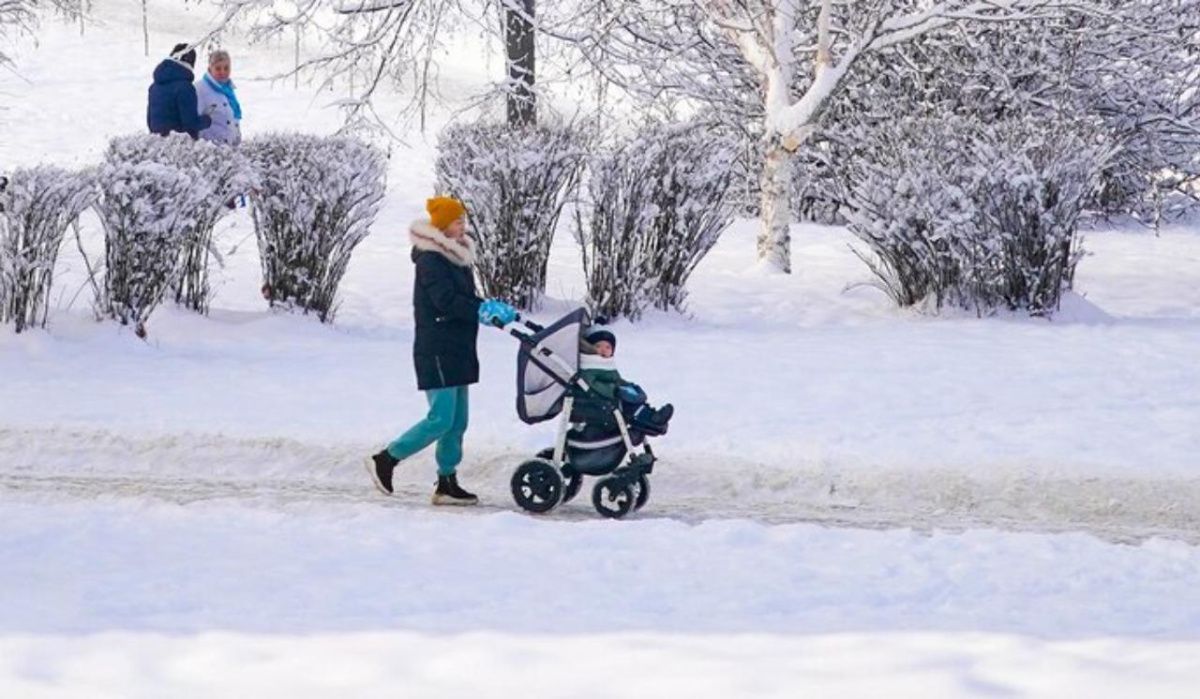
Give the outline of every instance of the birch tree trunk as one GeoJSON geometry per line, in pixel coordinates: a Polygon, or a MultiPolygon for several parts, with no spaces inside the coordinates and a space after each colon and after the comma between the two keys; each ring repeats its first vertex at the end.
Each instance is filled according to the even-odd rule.
{"type": "Polygon", "coordinates": [[[769,143],[760,180],[761,197],[760,220],[760,230],[757,242],[758,259],[769,269],[785,273],[791,273],[790,226],[791,222],[790,199],[790,188],[792,168],[792,155],[777,137],[769,143]]]}
{"type": "MultiPolygon", "coordinates": [[[[760,230],[757,242],[757,258],[767,269],[787,274],[792,272],[790,226],[792,221],[790,200],[792,169],[792,154],[799,145],[795,138],[783,138],[774,121],[774,116],[784,111],[792,102],[791,87],[796,70],[793,54],[793,42],[796,26],[796,6],[793,0],[783,0],[768,13],[769,21],[764,27],[766,49],[757,65],[765,80],[766,120],[763,131],[765,142],[765,158],[760,180],[760,230]]],[[[742,44],[744,52],[748,45],[742,44]]]]}

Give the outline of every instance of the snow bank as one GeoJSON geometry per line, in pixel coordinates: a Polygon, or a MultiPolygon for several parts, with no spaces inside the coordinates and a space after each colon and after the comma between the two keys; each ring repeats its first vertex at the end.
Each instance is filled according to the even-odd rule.
{"type": "Polygon", "coordinates": [[[180,505],[118,499],[60,502],[8,495],[0,519],[0,551],[5,551],[0,583],[0,634],[82,634],[107,631],[198,633],[208,631],[279,634],[403,630],[426,633],[462,633],[489,629],[523,634],[615,633],[645,630],[686,634],[895,632],[906,631],[1003,633],[1058,640],[1129,636],[1193,641],[1200,626],[1200,548],[1156,539],[1134,546],[1109,544],[1084,534],[1039,535],[979,530],[959,534],[833,529],[804,525],[768,525],[742,520],[708,521],[693,525],[671,520],[548,522],[508,512],[474,515],[390,507],[385,499],[364,503],[296,502],[266,509],[221,500],[180,505]]]}
{"type": "Polygon", "coordinates": [[[169,634],[114,632],[79,637],[21,636],[0,638],[0,694],[33,698],[165,696],[183,699],[233,695],[307,697],[487,697],[536,696],[548,699],[583,699],[620,696],[783,699],[806,696],[874,699],[881,696],[917,696],[929,699],[1008,696],[1053,699],[1072,696],[1106,699],[1152,696],[1158,699],[1191,699],[1199,672],[1200,644],[1108,639],[1049,642],[998,634],[854,633],[827,635],[681,635],[638,633],[604,635],[422,634],[408,632],[328,633],[288,636],[227,633],[169,634]]]}
{"type": "Polygon", "coordinates": [[[365,504],[298,501],[262,510],[236,502],[198,502],[182,506],[130,500],[65,501],[8,493],[0,520],[0,694],[7,696],[209,696],[234,692],[292,696],[329,695],[508,696],[519,689],[542,696],[795,696],[803,690],[842,696],[1188,696],[1200,676],[1200,553],[1195,547],[1158,540],[1135,546],[1110,545],[1085,535],[1040,535],[977,531],[960,534],[828,529],[806,525],[769,526],[747,521],[706,522],[694,526],[670,520],[549,522],[504,512],[477,516],[365,504]]]}

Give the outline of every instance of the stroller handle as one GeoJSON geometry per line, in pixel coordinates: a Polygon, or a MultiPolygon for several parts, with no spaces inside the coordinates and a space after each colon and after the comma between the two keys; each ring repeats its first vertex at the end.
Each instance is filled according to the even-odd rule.
{"type": "MultiPolygon", "coordinates": [[[[522,324],[529,330],[533,332],[541,332],[545,327],[534,322],[524,318],[519,314],[517,314],[514,321],[522,324]]],[[[492,325],[497,328],[502,329],[507,325],[495,317],[492,321],[492,325]]]]}

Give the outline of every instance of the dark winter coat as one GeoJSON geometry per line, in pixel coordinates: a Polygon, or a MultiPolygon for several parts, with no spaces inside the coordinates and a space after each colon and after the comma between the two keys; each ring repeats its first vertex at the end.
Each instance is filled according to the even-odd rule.
{"type": "Polygon", "coordinates": [[[185,64],[171,59],[165,59],[154,71],[152,84],[148,93],[147,124],[150,132],[165,136],[173,132],[187,133],[193,138],[197,138],[199,132],[212,125],[210,116],[198,114],[196,89],[193,84],[193,73],[185,64]]]}
{"type": "Polygon", "coordinates": [[[473,245],[467,237],[460,243],[449,239],[439,230],[426,221],[418,221],[411,226],[410,233],[413,244],[412,258],[416,268],[413,297],[415,324],[413,355],[418,387],[422,391],[477,383],[479,379],[479,362],[476,349],[478,330],[478,308],[482,300],[476,296],[473,272],[473,245]]]}

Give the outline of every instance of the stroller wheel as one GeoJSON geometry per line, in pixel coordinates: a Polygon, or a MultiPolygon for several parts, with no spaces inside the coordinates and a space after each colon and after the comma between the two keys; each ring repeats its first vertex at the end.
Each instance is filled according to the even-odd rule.
{"type": "Polygon", "coordinates": [[[568,502],[577,496],[583,484],[584,476],[569,465],[565,465],[562,469],[562,476],[564,480],[564,492],[562,498],[563,503],[568,502]]]}
{"type": "Polygon", "coordinates": [[[635,497],[632,486],[622,479],[615,477],[606,477],[597,482],[593,489],[592,501],[596,510],[603,516],[616,519],[622,518],[632,510],[635,503],[635,497]]]}
{"type": "Polygon", "coordinates": [[[535,513],[546,513],[557,505],[563,492],[563,482],[561,476],[549,463],[539,460],[531,460],[524,463],[515,471],[511,480],[511,489],[515,502],[524,510],[535,513]]]}
{"type": "Polygon", "coordinates": [[[648,500],[650,493],[650,485],[648,479],[645,475],[641,475],[633,486],[635,497],[635,501],[633,509],[636,511],[642,509],[648,500]]]}

